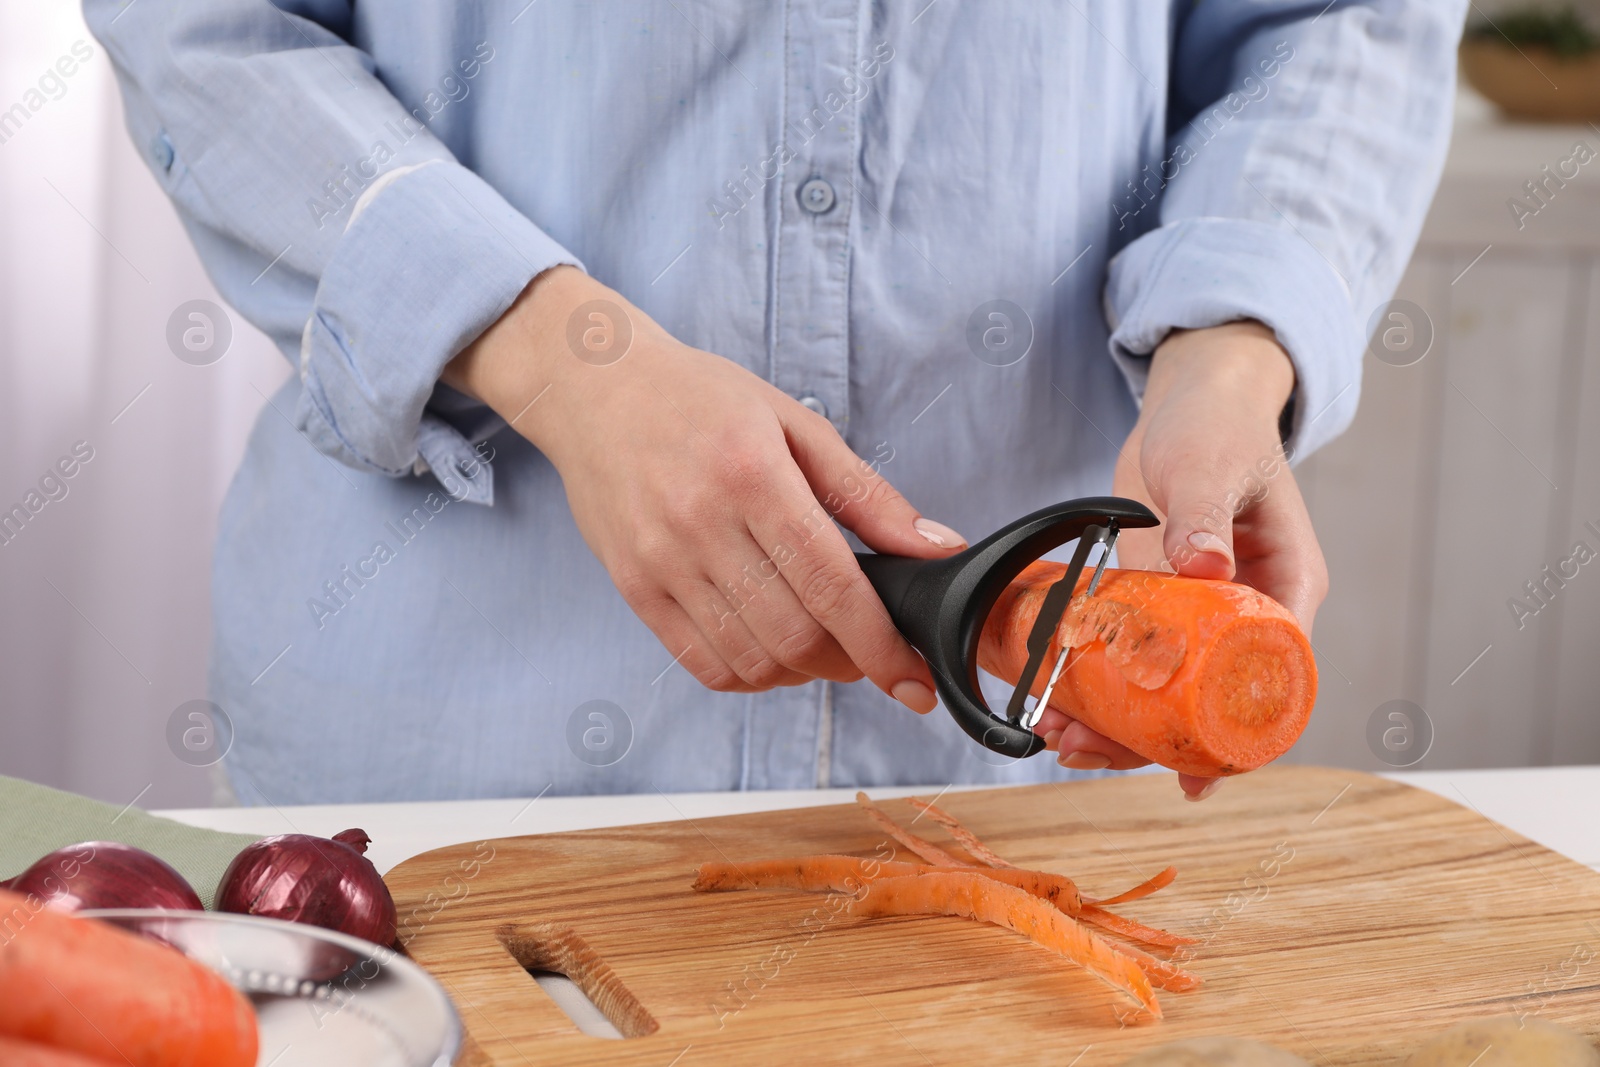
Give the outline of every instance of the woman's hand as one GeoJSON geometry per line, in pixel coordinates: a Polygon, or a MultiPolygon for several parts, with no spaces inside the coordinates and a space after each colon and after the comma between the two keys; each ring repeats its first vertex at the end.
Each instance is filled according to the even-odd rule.
{"type": "MultiPolygon", "coordinates": [[[[1328,587],[1326,565],[1279,438],[1279,416],[1295,384],[1292,363],[1269,329],[1256,321],[1172,333],[1155,351],[1140,416],[1121,453],[1114,475],[1114,493],[1149,504],[1164,520],[1160,528],[1122,531],[1117,546],[1122,567],[1161,570],[1197,577],[1240,580],[1273,597],[1294,613],[1307,634],[1328,587]]],[[[1051,708],[1038,725],[1065,767],[1130,769],[1150,762],[1051,708]]],[[[1180,783],[1190,799],[1202,799],[1221,781],[1180,774],[1180,783]]]]}
{"type": "Polygon", "coordinates": [[[578,527],[627,602],[675,658],[708,688],[724,691],[755,691],[822,678],[849,682],[865,676],[906,706],[924,714],[937,704],[928,667],[890,622],[834,522],[835,518],[874,550],[924,558],[945,556],[966,546],[962,537],[921,515],[868,464],[853,453],[827,420],[730,360],[680,344],[626,299],[575,268],[558,267],[537,277],[509,311],[445,369],[443,381],[488,403],[545,454],[559,471],[578,527]]]}

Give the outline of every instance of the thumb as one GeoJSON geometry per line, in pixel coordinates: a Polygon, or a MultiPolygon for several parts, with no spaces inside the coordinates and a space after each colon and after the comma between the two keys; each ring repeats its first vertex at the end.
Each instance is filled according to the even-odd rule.
{"type": "Polygon", "coordinates": [[[881,475],[880,467],[893,460],[894,450],[886,444],[879,446],[870,462],[856,455],[827,420],[796,403],[794,412],[780,413],[791,454],[818,500],[830,514],[875,552],[934,559],[967,547],[966,539],[945,525],[924,517],[881,475]]]}
{"type": "Polygon", "coordinates": [[[1163,483],[1156,495],[1164,498],[1166,521],[1162,549],[1176,572],[1186,576],[1226,580],[1234,578],[1236,566],[1233,538],[1233,502],[1230,488],[1215,473],[1216,467],[1182,464],[1164,471],[1163,483]]]}

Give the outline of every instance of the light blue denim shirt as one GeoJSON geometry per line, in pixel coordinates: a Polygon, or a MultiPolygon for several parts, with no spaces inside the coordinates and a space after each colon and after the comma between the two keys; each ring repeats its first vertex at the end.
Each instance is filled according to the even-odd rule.
{"type": "Polygon", "coordinates": [[[724,355],[814,406],[925,513],[975,538],[1047,502],[1108,491],[1113,457],[1134,419],[1148,354],[1169,330],[1255,317],[1273,328],[1297,365],[1291,445],[1302,457],[1346,427],[1356,406],[1366,323],[1403,271],[1443,162],[1464,0],[874,0],[384,0],[85,0],[89,23],[116,63],[130,132],[176,205],[221,294],[276,342],[300,372],[260,416],[223,510],[214,574],[213,698],[236,724],[227,767],[244,801],[284,803],[530,794],[1046,780],[1070,776],[1047,756],[1012,764],[976,746],[941,712],[918,718],[863,682],[730,696],[704,691],[631,613],[579,536],[553,466],[492,413],[436,383],[442,367],[546,267],[575,263],[617,289],[686,343],[724,355]]]}

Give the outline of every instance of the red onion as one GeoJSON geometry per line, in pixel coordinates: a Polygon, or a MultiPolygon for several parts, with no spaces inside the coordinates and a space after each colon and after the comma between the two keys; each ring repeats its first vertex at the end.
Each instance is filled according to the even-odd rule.
{"type": "Polygon", "coordinates": [[[223,875],[217,891],[216,909],[304,923],[340,931],[386,947],[395,940],[397,921],[394,901],[373,864],[363,855],[371,838],[360,829],[349,829],[329,840],[296,833],[269,837],[249,845],[236,856],[223,875]]]}
{"type": "Polygon", "coordinates": [[[4,886],[15,893],[37,895],[50,907],[68,912],[86,908],[155,908],[179,910],[201,910],[202,904],[194,889],[175,869],[159,858],[143,850],[117,842],[93,841],[68,846],[44,856],[4,886]]]}

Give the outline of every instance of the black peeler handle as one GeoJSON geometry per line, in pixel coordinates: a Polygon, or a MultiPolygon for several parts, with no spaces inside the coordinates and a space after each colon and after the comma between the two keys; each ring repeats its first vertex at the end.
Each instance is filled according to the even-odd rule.
{"type": "Polygon", "coordinates": [[[1090,527],[1114,524],[1128,529],[1158,526],[1160,520],[1144,505],[1126,498],[1098,497],[1072,500],[1042,509],[1014,522],[954,556],[935,561],[879,554],[857,554],[857,561],[882,600],[894,625],[927,659],[939,693],[950,714],[969,736],[994,752],[1018,758],[1030,756],[1044,748],[1043,738],[990,712],[978,688],[977,651],[983,624],[1002,591],[1025,567],[1053,549],[1079,537],[1090,527]]]}

